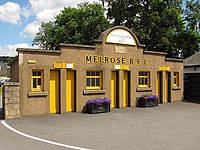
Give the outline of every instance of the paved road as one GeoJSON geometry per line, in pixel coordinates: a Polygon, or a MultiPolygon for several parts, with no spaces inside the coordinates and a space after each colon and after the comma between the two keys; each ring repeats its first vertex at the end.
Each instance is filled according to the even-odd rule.
{"type": "MultiPolygon", "coordinates": [[[[110,113],[94,114],[68,113],[64,115],[54,115],[35,117],[29,117],[21,119],[10,120],[6,120],[6,123],[18,130],[29,135],[64,144],[96,150],[171,150],[199,150],[200,144],[200,104],[189,103],[181,102],[182,103],[164,104],[158,107],[144,108],[135,108],[113,109],[110,113]]],[[[45,143],[24,137],[9,130],[0,123],[0,149],[3,150],[59,150],[65,149],[70,150],[70,148],[65,148],[45,143]]]]}

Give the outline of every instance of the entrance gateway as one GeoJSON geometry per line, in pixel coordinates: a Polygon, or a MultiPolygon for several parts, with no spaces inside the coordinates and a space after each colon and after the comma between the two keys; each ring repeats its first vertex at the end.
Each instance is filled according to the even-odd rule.
{"type": "Polygon", "coordinates": [[[157,73],[156,86],[156,94],[158,97],[158,102],[161,103],[167,103],[171,102],[171,75],[170,68],[165,66],[163,67],[164,66],[160,67],[159,68],[157,73]]]}
{"type": "Polygon", "coordinates": [[[134,33],[128,28],[121,26],[117,26],[108,29],[102,33],[98,40],[95,40],[93,45],[65,44],[61,43],[56,50],[45,50],[25,48],[17,48],[18,56],[11,66],[11,77],[12,81],[20,82],[19,93],[21,116],[39,115],[53,113],[80,112],[84,111],[86,103],[89,99],[107,98],[111,100],[111,108],[135,107],[137,102],[137,98],[143,95],[149,94],[158,95],[160,103],[165,103],[177,101],[180,101],[183,93],[183,65],[182,60],[172,59],[166,58],[165,53],[159,52],[146,51],[144,47],[138,40],[134,33]]]}
{"type": "MultiPolygon", "coordinates": [[[[60,113],[61,109],[61,97],[60,91],[61,79],[60,72],[57,70],[51,70],[50,75],[50,113],[60,113]]],[[[73,112],[76,110],[75,107],[76,102],[75,101],[75,92],[76,94],[75,87],[76,87],[75,80],[75,71],[71,70],[67,70],[66,73],[66,85],[65,83],[66,89],[66,104],[65,111],[68,112],[73,112]]],[[[62,96],[65,97],[63,94],[62,96]]]]}

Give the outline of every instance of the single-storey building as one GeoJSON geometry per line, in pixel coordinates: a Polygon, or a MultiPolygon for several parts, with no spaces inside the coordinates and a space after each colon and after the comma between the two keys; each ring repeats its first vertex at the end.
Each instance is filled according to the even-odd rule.
{"type": "Polygon", "coordinates": [[[11,78],[13,82],[19,82],[19,90],[20,108],[21,116],[25,116],[46,114],[72,112],[81,112],[89,99],[104,98],[109,98],[111,101],[111,108],[135,107],[137,98],[142,95],[149,93],[156,94],[159,99],[159,103],[168,103],[177,101],[181,101],[183,93],[183,60],[166,58],[166,53],[149,51],[144,50],[145,46],[141,44],[133,32],[128,28],[121,26],[115,26],[104,31],[98,40],[95,40],[93,45],[60,44],[58,50],[47,50],[24,48],[17,48],[18,56],[14,63],[11,66],[11,78]]]}
{"type": "Polygon", "coordinates": [[[196,100],[200,101],[200,52],[196,52],[195,54],[189,57],[184,60],[184,98],[186,101],[189,100],[196,100]]]}

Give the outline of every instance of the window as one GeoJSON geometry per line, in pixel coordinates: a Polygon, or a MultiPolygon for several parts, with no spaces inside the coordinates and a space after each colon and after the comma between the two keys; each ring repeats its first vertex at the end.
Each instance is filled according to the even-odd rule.
{"type": "Polygon", "coordinates": [[[150,85],[150,72],[146,71],[140,71],[139,74],[139,85],[137,86],[142,87],[149,87],[150,85]]]}
{"type": "Polygon", "coordinates": [[[86,89],[102,89],[102,71],[87,71],[86,74],[86,89]]]}
{"type": "Polygon", "coordinates": [[[179,72],[174,72],[173,79],[174,81],[173,86],[179,86],[179,72]]]}
{"type": "Polygon", "coordinates": [[[43,91],[43,71],[41,70],[33,70],[32,73],[32,91],[43,91]]]}

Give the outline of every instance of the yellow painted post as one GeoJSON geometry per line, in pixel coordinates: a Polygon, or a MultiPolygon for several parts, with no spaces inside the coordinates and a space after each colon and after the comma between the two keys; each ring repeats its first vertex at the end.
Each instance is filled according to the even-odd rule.
{"type": "Polygon", "coordinates": [[[50,113],[58,113],[59,111],[59,78],[58,71],[51,71],[50,74],[50,113]]]}
{"type": "Polygon", "coordinates": [[[123,107],[127,107],[128,105],[128,72],[126,71],[124,71],[123,85],[123,107]]]}
{"type": "Polygon", "coordinates": [[[115,108],[116,106],[116,72],[111,72],[111,108],[115,108]]]}
{"type": "Polygon", "coordinates": [[[157,72],[156,86],[156,94],[158,97],[158,98],[159,103],[161,98],[160,95],[161,97],[160,92],[160,87],[161,89],[160,84],[160,72],[157,72]]]}
{"type": "Polygon", "coordinates": [[[75,102],[74,97],[74,72],[70,70],[67,71],[66,84],[66,110],[67,112],[71,112],[74,111],[74,100],[75,102]]]}
{"type": "Polygon", "coordinates": [[[168,88],[169,84],[168,86],[169,82],[168,84],[169,77],[169,73],[167,71],[166,73],[166,80],[164,81],[166,81],[165,85],[166,83],[165,91],[166,89],[166,94],[165,99],[166,97],[165,102],[167,103],[168,102],[168,98],[169,86],[168,88]]]}

